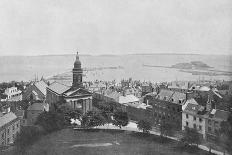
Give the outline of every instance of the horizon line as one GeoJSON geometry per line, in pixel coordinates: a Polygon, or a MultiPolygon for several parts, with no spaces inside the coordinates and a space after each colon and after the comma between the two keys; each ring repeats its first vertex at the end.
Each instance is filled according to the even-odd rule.
{"type": "MultiPolygon", "coordinates": [[[[79,55],[86,56],[117,56],[134,55],[204,55],[208,56],[206,55],[224,56],[232,56],[232,54],[231,53],[225,54],[207,54],[191,53],[128,53],[126,54],[95,54],[97,55],[93,54],[81,54],[79,55]]],[[[76,53],[72,53],[74,54],[43,54],[39,55],[41,54],[35,55],[0,55],[0,57],[12,57],[17,56],[24,57],[28,57],[45,56],[61,56],[76,55],[76,53]]]]}

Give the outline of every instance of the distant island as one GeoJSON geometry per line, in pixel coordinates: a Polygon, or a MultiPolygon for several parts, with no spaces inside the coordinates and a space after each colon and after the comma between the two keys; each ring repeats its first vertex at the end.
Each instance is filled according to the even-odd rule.
{"type": "Polygon", "coordinates": [[[153,67],[164,68],[177,69],[181,72],[190,73],[193,75],[199,75],[216,76],[222,75],[227,76],[232,76],[232,72],[228,71],[218,70],[214,69],[214,67],[212,67],[200,61],[192,61],[188,63],[178,63],[174,65],[170,66],[161,66],[147,65],[143,64],[144,67],[153,67]]]}
{"type": "Polygon", "coordinates": [[[174,65],[171,66],[171,68],[182,69],[198,69],[203,70],[211,68],[214,68],[212,67],[211,67],[204,63],[200,61],[192,61],[189,63],[178,63],[174,65]]]}

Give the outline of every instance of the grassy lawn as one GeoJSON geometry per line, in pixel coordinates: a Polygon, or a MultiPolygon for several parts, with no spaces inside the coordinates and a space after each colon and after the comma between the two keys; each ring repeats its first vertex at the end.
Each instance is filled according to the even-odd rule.
{"type": "Polygon", "coordinates": [[[26,155],[85,155],[83,154],[92,155],[153,155],[191,155],[195,154],[200,155],[205,155],[209,153],[198,149],[186,150],[182,150],[177,148],[177,142],[171,140],[161,141],[158,136],[150,135],[143,135],[142,133],[138,133],[125,131],[103,130],[88,130],[88,131],[68,129],[66,129],[53,133],[44,137],[31,147],[27,151],[26,155]],[[117,143],[115,142],[117,139],[117,143]]]}

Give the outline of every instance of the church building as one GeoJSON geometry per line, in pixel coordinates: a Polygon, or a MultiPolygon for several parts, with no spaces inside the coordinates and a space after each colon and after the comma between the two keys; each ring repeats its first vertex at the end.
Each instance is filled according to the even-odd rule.
{"type": "Polygon", "coordinates": [[[79,109],[83,111],[83,113],[85,113],[90,110],[92,110],[92,93],[91,93],[83,87],[82,79],[83,75],[83,71],[81,67],[81,62],[80,62],[78,53],[77,51],[76,59],[74,63],[74,67],[72,71],[73,77],[73,79],[72,86],[68,86],[58,82],[54,82],[48,87],[47,88],[47,93],[46,100],[47,102],[50,106],[50,110],[56,110],[59,106],[64,105],[71,107],[73,109],[79,109]]]}

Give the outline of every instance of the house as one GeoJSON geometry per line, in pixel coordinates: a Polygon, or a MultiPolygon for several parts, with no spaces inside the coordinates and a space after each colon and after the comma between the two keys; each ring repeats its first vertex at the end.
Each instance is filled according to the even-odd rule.
{"type": "Polygon", "coordinates": [[[182,129],[183,131],[186,127],[196,129],[201,136],[205,139],[206,137],[206,124],[207,112],[205,107],[198,104],[195,99],[191,98],[192,99],[188,99],[182,107],[182,129]]]}
{"type": "Polygon", "coordinates": [[[32,125],[36,122],[37,118],[41,113],[46,111],[47,113],[49,110],[49,106],[48,104],[44,102],[42,103],[37,102],[35,103],[34,103],[28,107],[27,112],[26,121],[27,119],[26,124],[28,125],[32,125]]]}
{"type": "Polygon", "coordinates": [[[45,100],[46,96],[46,88],[49,86],[42,80],[40,81],[34,82],[27,87],[23,95],[23,100],[38,100],[42,101],[45,100]]]}
{"type": "Polygon", "coordinates": [[[154,91],[154,88],[153,88],[151,83],[144,83],[141,85],[142,91],[142,96],[147,95],[145,94],[150,93],[154,91]]]}
{"type": "Polygon", "coordinates": [[[8,112],[10,113],[4,114],[0,113],[0,146],[5,146],[11,144],[13,144],[15,139],[17,135],[20,131],[20,121],[17,117],[13,112],[8,112]]]}
{"type": "Polygon", "coordinates": [[[46,101],[49,105],[51,110],[55,110],[60,107],[58,106],[64,105],[68,106],[73,109],[79,109],[83,111],[83,113],[85,113],[90,110],[92,110],[92,93],[87,90],[83,87],[82,79],[83,75],[83,71],[81,67],[81,62],[80,62],[78,53],[77,51],[76,60],[74,63],[73,74],[73,79],[72,86],[68,86],[57,82],[52,83],[46,90],[47,91],[46,100],[46,101]]]}
{"type": "Polygon", "coordinates": [[[152,98],[151,97],[151,102],[149,99],[149,104],[151,104],[153,108],[154,120],[154,122],[155,126],[159,128],[162,121],[163,122],[168,122],[174,125],[174,128],[177,130],[181,130],[182,122],[182,106],[185,102],[186,98],[186,94],[180,92],[176,92],[169,90],[165,89],[161,89],[157,96],[152,98]]]}
{"type": "Polygon", "coordinates": [[[228,118],[230,113],[227,111],[216,109],[212,109],[208,114],[208,116],[206,120],[206,137],[208,141],[215,141],[217,138],[217,134],[219,133],[221,122],[226,121],[228,118]]]}
{"type": "Polygon", "coordinates": [[[4,93],[7,97],[6,96],[6,101],[21,101],[22,99],[22,91],[17,89],[17,87],[9,87],[11,88],[7,88],[4,93]]]}

